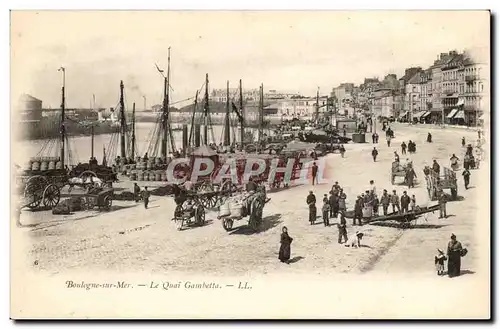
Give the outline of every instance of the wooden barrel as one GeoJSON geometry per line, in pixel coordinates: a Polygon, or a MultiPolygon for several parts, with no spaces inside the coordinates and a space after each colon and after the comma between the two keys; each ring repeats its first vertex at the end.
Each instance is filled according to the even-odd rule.
{"type": "Polygon", "coordinates": [[[166,171],[162,170],[161,173],[161,181],[167,181],[167,175],[166,171]]]}
{"type": "Polygon", "coordinates": [[[48,169],[50,170],[54,170],[55,168],[55,161],[51,160],[52,161],[49,161],[48,165],[48,169]]]}
{"type": "Polygon", "coordinates": [[[136,173],[137,177],[137,181],[143,181],[143,172],[140,170],[139,169],[136,173]]]}
{"type": "MultiPolygon", "coordinates": [[[[147,176],[148,179],[147,180],[150,181],[154,181],[155,177],[155,176],[154,172],[150,171],[148,171],[147,176]]],[[[146,177],[145,178],[144,180],[146,180],[146,177]]]]}
{"type": "Polygon", "coordinates": [[[38,161],[33,161],[32,166],[31,170],[32,169],[34,171],[39,171],[40,169],[40,162],[38,161]]]}
{"type": "Polygon", "coordinates": [[[63,169],[62,167],[62,163],[61,161],[57,161],[55,165],[55,169],[63,169]]]}
{"type": "Polygon", "coordinates": [[[156,171],[155,174],[155,181],[161,181],[161,171],[156,171]]]}
{"type": "Polygon", "coordinates": [[[144,170],[148,170],[150,167],[148,162],[143,162],[143,168],[144,170]]]}
{"type": "Polygon", "coordinates": [[[155,164],[157,164],[158,165],[163,163],[162,158],[161,157],[157,157],[155,160],[155,164]]]}
{"type": "Polygon", "coordinates": [[[131,164],[129,165],[131,170],[135,170],[136,168],[136,164],[131,164]]]}
{"type": "Polygon", "coordinates": [[[32,170],[32,167],[33,161],[29,160],[31,161],[27,161],[23,167],[23,170],[32,170]]]}
{"type": "Polygon", "coordinates": [[[134,172],[130,172],[129,178],[132,182],[133,181],[137,180],[137,172],[133,171],[134,172]]]}
{"type": "Polygon", "coordinates": [[[42,171],[46,171],[48,168],[48,161],[42,161],[40,164],[40,170],[42,171]]]}

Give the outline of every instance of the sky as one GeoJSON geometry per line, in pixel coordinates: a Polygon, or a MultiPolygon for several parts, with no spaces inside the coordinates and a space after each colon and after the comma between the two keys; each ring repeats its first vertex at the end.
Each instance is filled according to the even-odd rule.
{"type": "MultiPolygon", "coordinates": [[[[155,63],[166,70],[168,47],[171,47],[171,101],[175,102],[194,97],[196,90],[201,88],[208,72],[210,88],[225,88],[227,80],[234,88],[242,78],[244,88],[257,88],[262,82],[265,90],[275,89],[279,91],[315,95],[319,86],[321,94],[329,94],[333,88],[343,82],[361,83],[365,77],[381,77],[393,72],[400,77],[406,68],[412,66],[429,67],[441,52],[477,47],[489,50],[489,11],[289,11],[245,11],[99,11],[12,11],[11,16],[11,95],[13,106],[23,92],[43,100],[43,107],[59,108],[62,79],[58,68],[64,66],[66,70],[66,107],[89,107],[94,93],[98,107],[115,107],[119,102],[119,81],[124,80],[126,105],[129,109],[135,101],[138,111],[144,107],[144,95],[148,106],[162,103],[163,78],[155,68],[155,63]]],[[[177,105],[187,105],[190,100],[177,105]]]]}

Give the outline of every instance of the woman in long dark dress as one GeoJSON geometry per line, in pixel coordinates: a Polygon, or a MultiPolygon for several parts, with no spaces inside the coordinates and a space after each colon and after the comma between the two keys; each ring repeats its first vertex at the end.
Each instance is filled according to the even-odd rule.
{"type": "Polygon", "coordinates": [[[456,240],[456,237],[453,233],[451,236],[451,240],[448,244],[447,252],[448,260],[448,277],[455,277],[460,275],[461,263],[462,246],[460,242],[456,240]]]}
{"type": "Polygon", "coordinates": [[[281,262],[288,262],[290,258],[291,252],[291,244],[293,240],[288,234],[288,231],[286,225],[282,230],[281,238],[280,243],[279,258],[281,262]]]}

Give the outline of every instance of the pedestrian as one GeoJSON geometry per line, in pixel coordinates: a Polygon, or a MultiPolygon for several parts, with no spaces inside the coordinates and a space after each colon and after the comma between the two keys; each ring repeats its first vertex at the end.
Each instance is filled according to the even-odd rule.
{"type": "Polygon", "coordinates": [[[376,142],[376,137],[374,132],[372,135],[372,143],[375,144],[376,142]]]}
{"type": "Polygon", "coordinates": [[[358,231],[347,241],[347,242],[345,246],[348,247],[353,247],[357,248],[361,247],[361,241],[363,237],[364,234],[358,231]]]}
{"type": "Polygon", "coordinates": [[[338,205],[339,213],[345,213],[346,209],[346,194],[344,193],[342,187],[339,192],[338,205]]]}
{"type": "Polygon", "coordinates": [[[140,190],[141,192],[140,188],[136,182],[134,184],[134,190],[133,190],[135,202],[138,203],[140,200],[140,190]]]}
{"type": "Polygon", "coordinates": [[[288,264],[290,259],[291,253],[291,244],[293,240],[294,239],[290,237],[286,226],[282,227],[282,231],[280,239],[279,260],[283,263],[287,263],[288,264]]]}
{"type": "Polygon", "coordinates": [[[468,169],[464,169],[463,173],[462,174],[462,175],[464,179],[465,190],[466,188],[467,190],[470,182],[470,176],[471,174],[469,170],[468,169]]]}
{"type": "Polygon", "coordinates": [[[328,198],[327,194],[324,194],[323,203],[326,203],[324,202],[328,203],[328,198]]]}
{"type": "Polygon", "coordinates": [[[400,158],[397,152],[395,151],[394,150],[394,154],[395,160],[394,161],[398,163],[400,162],[400,158]]]}
{"type": "Polygon", "coordinates": [[[150,192],[149,192],[147,187],[145,187],[143,193],[142,191],[142,196],[144,203],[145,209],[148,209],[149,200],[150,194],[150,192]]]}
{"type": "Polygon", "coordinates": [[[465,147],[466,143],[465,137],[462,137],[462,143],[461,141],[462,147],[465,147]]]}
{"type": "Polygon", "coordinates": [[[375,180],[370,180],[370,187],[369,191],[375,195],[376,195],[376,187],[374,181],[375,180]]]}
{"type": "Polygon", "coordinates": [[[353,226],[356,226],[356,220],[358,220],[360,227],[362,224],[361,222],[363,213],[362,212],[363,204],[363,200],[361,196],[358,196],[356,201],[355,202],[354,213],[353,222],[353,226]]]}
{"type": "Polygon", "coordinates": [[[458,163],[459,159],[454,153],[450,159],[450,163],[451,167],[454,171],[458,170],[459,165],[458,163]]]}
{"type": "Polygon", "coordinates": [[[312,184],[313,186],[317,183],[317,179],[318,165],[317,167],[316,162],[313,162],[312,169],[312,184]]]}
{"type": "Polygon", "coordinates": [[[407,146],[405,142],[403,141],[401,144],[401,148],[402,154],[406,154],[406,152],[407,146]]]}
{"type": "Polygon", "coordinates": [[[344,214],[340,214],[340,220],[338,224],[337,223],[338,229],[338,243],[340,244],[344,243],[343,242],[344,239],[346,244],[348,240],[347,234],[346,223],[345,215],[344,214]]]}
{"type": "Polygon", "coordinates": [[[373,208],[373,212],[374,216],[378,216],[379,206],[379,200],[377,195],[375,194],[373,194],[373,204],[372,202],[373,208]]]}
{"type": "Polygon", "coordinates": [[[329,201],[330,205],[330,215],[333,219],[333,217],[337,217],[339,209],[338,200],[338,191],[330,191],[329,201]]]}
{"type": "Polygon", "coordinates": [[[447,250],[448,262],[448,277],[455,277],[460,275],[461,265],[461,258],[463,254],[463,248],[460,242],[456,238],[455,234],[451,234],[451,239],[448,244],[447,250]]]}
{"type": "Polygon", "coordinates": [[[410,202],[410,208],[412,212],[415,211],[416,205],[416,199],[415,195],[412,195],[410,202]]]}
{"type": "Polygon", "coordinates": [[[342,146],[341,144],[340,149],[341,156],[343,159],[346,151],[343,145],[342,146]]]}
{"type": "Polygon", "coordinates": [[[373,161],[376,162],[376,157],[377,159],[378,152],[375,147],[374,147],[371,153],[373,158],[373,161]]]}
{"type": "Polygon", "coordinates": [[[408,184],[409,189],[410,188],[414,188],[414,179],[418,178],[417,177],[415,172],[410,162],[405,173],[405,179],[408,184]]]}
{"type": "Polygon", "coordinates": [[[391,141],[391,135],[387,135],[386,138],[387,142],[387,146],[390,147],[391,141]]]}
{"type": "Polygon", "coordinates": [[[332,191],[338,190],[337,191],[340,189],[340,186],[338,182],[336,181],[332,187],[332,191]]]}
{"type": "Polygon", "coordinates": [[[309,220],[311,225],[313,225],[316,219],[316,198],[313,192],[314,191],[310,191],[308,197],[307,195],[306,201],[309,207],[309,220]]]}
{"type": "Polygon", "coordinates": [[[390,195],[389,197],[388,192],[385,188],[383,191],[383,193],[380,199],[380,203],[382,204],[383,212],[384,216],[388,215],[387,214],[388,207],[390,203],[390,195]]]}
{"type": "Polygon", "coordinates": [[[399,214],[401,211],[399,203],[399,196],[397,194],[396,190],[393,190],[393,195],[391,197],[391,201],[393,212],[394,213],[396,213],[396,209],[399,214]]]}
{"type": "Polygon", "coordinates": [[[435,265],[438,277],[444,274],[444,263],[447,259],[444,253],[441,249],[436,249],[438,250],[438,254],[435,257],[435,265]]]}
{"type": "Polygon", "coordinates": [[[375,142],[377,145],[379,141],[379,137],[378,133],[375,132],[374,134],[375,136],[375,142]]]}
{"type": "Polygon", "coordinates": [[[436,173],[439,177],[440,169],[440,165],[436,162],[438,161],[434,159],[433,161],[433,165],[432,168],[435,174],[436,173]]]}
{"type": "Polygon", "coordinates": [[[441,190],[439,197],[439,201],[438,199],[440,210],[440,214],[439,218],[445,218],[447,217],[446,210],[446,206],[447,198],[444,192],[442,191],[441,190]]]}
{"type": "Polygon", "coordinates": [[[324,199],[323,205],[322,209],[323,221],[325,227],[329,226],[330,206],[328,202],[328,199],[324,199]]]}
{"type": "Polygon", "coordinates": [[[427,141],[428,143],[432,143],[432,136],[430,132],[429,132],[427,136],[427,141]]]}
{"type": "Polygon", "coordinates": [[[401,197],[401,208],[403,213],[407,213],[408,212],[408,208],[411,201],[410,197],[408,196],[406,191],[404,191],[402,196],[401,197]]]}

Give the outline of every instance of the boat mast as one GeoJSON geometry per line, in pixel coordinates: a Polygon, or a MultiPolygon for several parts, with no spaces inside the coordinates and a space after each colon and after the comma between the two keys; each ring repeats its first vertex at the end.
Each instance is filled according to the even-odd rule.
{"type": "Polygon", "coordinates": [[[204,141],[205,145],[208,145],[208,125],[209,105],[209,101],[208,86],[209,84],[208,73],[206,74],[205,89],[205,102],[204,121],[204,141]]]}
{"type": "Polygon", "coordinates": [[[91,158],[95,157],[94,156],[94,126],[95,125],[91,124],[91,158]]]}
{"type": "Polygon", "coordinates": [[[136,140],[135,133],[135,102],[133,103],[132,120],[132,128],[131,147],[131,158],[133,159],[135,156],[135,138],[136,140]]]}
{"type": "Polygon", "coordinates": [[[229,146],[230,144],[230,118],[229,93],[229,81],[227,81],[226,106],[225,128],[224,133],[224,146],[229,146]]]}
{"type": "Polygon", "coordinates": [[[261,84],[260,89],[260,94],[258,114],[258,141],[259,147],[262,140],[263,130],[263,106],[264,108],[263,99],[263,84],[261,84]]]}
{"type": "Polygon", "coordinates": [[[197,89],[195,99],[192,116],[191,123],[189,138],[188,144],[190,148],[193,135],[195,122],[195,118],[197,105],[198,95],[198,91],[197,89]]]}
{"type": "Polygon", "coordinates": [[[61,141],[61,148],[60,152],[61,160],[60,158],[61,164],[61,168],[64,169],[65,167],[65,69],[66,68],[62,67],[57,71],[62,71],[62,79],[63,77],[61,92],[62,94],[61,99],[62,97],[61,104],[61,125],[60,129],[61,141]]]}
{"type": "Polygon", "coordinates": [[[126,125],[124,103],[124,86],[123,81],[120,81],[120,126],[121,130],[120,143],[121,148],[120,157],[122,158],[126,158],[126,146],[125,141],[126,125]]]}
{"type": "MultiPolygon", "coordinates": [[[[163,106],[162,121],[163,137],[161,151],[162,156],[165,160],[167,157],[167,148],[168,130],[168,126],[167,122],[168,118],[168,102],[169,104],[168,97],[168,77],[164,75],[164,95],[163,106]]],[[[170,48],[169,46],[168,55],[168,59],[170,62],[170,48]]]]}
{"type": "Polygon", "coordinates": [[[245,116],[244,112],[243,103],[242,82],[242,80],[240,79],[239,83],[240,105],[240,116],[241,114],[240,123],[240,151],[244,150],[243,149],[244,134],[245,130],[244,121],[245,116]]]}

